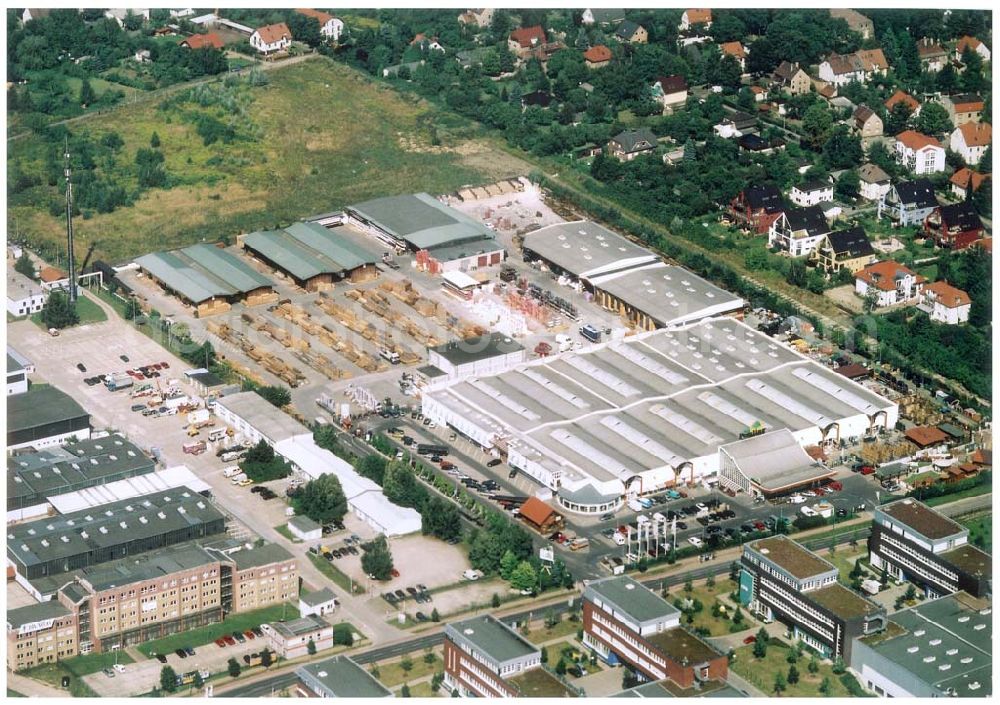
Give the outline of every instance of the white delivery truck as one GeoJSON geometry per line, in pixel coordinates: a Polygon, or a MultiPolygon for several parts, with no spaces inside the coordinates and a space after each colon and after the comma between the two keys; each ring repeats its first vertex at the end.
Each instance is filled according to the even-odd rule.
{"type": "Polygon", "coordinates": [[[237,466],[231,466],[224,469],[223,472],[224,477],[231,478],[241,472],[240,468],[237,466]]]}
{"type": "Polygon", "coordinates": [[[555,339],[558,352],[566,352],[571,350],[573,346],[573,341],[570,336],[563,334],[557,334],[555,339]]]}
{"type": "Polygon", "coordinates": [[[207,423],[210,419],[210,412],[206,409],[198,409],[187,414],[187,424],[198,426],[207,423]]]}

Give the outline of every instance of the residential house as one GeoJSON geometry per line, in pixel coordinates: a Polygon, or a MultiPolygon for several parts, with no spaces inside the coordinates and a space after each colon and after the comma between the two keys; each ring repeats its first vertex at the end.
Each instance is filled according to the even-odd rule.
{"type": "Polygon", "coordinates": [[[657,139],[650,129],[642,128],[625,130],[612,138],[605,153],[622,161],[630,161],[636,157],[645,154],[650,154],[656,149],[657,139]]]}
{"type": "Polygon", "coordinates": [[[619,41],[634,44],[646,44],[648,41],[648,35],[647,30],[640,25],[630,20],[624,20],[615,30],[614,35],[619,41]]]}
{"type": "Polygon", "coordinates": [[[849,229],[828,233],[813,251],[813,262],[827,274],[833,274],[844,269],[854,274],[876,261],[876,254],[864,229],[860,225],[849,229]]]}
{"type": "Polygon", "coordinates": [[[855,286],[856,294],[865,299],[870,292],[874,292],[874,306],[881,307],[914,302],[918,297],[927,279],[891,259],[871,264],[856,273],[855,286]]]}
{"type": "Polygon", "coordinates": [[[181,40],[179,46],[194,50],[205,48],[212,48],[220,50],[224,48],[224,43],[222,39],[218,34],[213,32],[205,34],[194,34],[181,40]]]}
{"type": "Polygon", "coordinates": [[[897,580],[913,582],[929,597],[936,597],[962,591],[976,597],[985,597],[990,594],[991,570],[991,556],[969,544],[969,529],[914,499],[908,498],[895,501],[875,508],[868,545],[870,563],[876,571],[886,570],[889,575],[897,580]]]}
{"type": "Polygon", "coordinates": [[[837,567],[786,536],[776,536],[756,540],[743,545],[739,586],[739,600],[751,613],[767,622],[780,621],[791,630],[791,643],[800,642],[827,658],[850,660],[851,648],[855,637],[876,633],[884,630],[887,618],[885,609],[838,582],[839,572],[837,567]]]}
{"type": "Polygon", "coordinates": [[[849,29],[861,35],[863,39],[867,40],[874,36],[874,26],[872,20],[855,10],[847,8],[834,8],[830,10],[830,17],[837,19],[843,19],[847,22],[849,29]]]}
{"type": "Polygon", "coordinates": [[[966,200],[969,196],[969,188],[974,193],[978,191],[984,181],[990,178],[990,174],[983,174],[965,167],[955,171],[950,180],[952,194],[957,198],[961,200],[966,200]]]}
{"type": "Polygon", "coordinates": [[[918,179],[913,181],[899,183],[890,187],[885,196],[879,203],[877,218],[881,219],[883,213],[901,226],[923,223],[926,218],[939,204],[934,194],[933,185],[925,179],[918,179]]]}
{"type": "Polygon", "coordinates": [[[423,51],[436,51],[445,52],[445,48],[440,44],[437,37],[427,37],[425,33],[417,33],[411,41],[409,46],[416,46],[423,51]]]}
{"type": "Polygon", "coordinates": [[[723,56],[732,56],[738,63],[742,72],[746,72],[746,61],[747,51],[741,42],[735,41],[722,43],[719,46],[723,56]]]}
{"type": "Polygon", "coordinates": [[[923,70],[931,72],[937,72],[941,70],[948,61],[948,52],[941,44],[934,40],[926,37],[917,42],[918,55],[923,70]]]}
{"type": "Polygon", "coordinates": [[[926,285],[923,289],[920,302],[918,308],[928,313],[931,320],[950,325],[956,325],[968,321],[971,307],[971,299],[967,293],[943,281],[939,281],[926,285]]]}
{"type": "Polygon", "coordinates": [[[924,221],[924,228],[925,236],[933,239],[938,247],[959,250],[966,248],[984,236],[985,230],[981,219],[969,201],[963,201],[938,207],[928,214],[924,221]]]}
{"type": "Polygon", "coordinates": [[[901,89],[897,89],[884,103],[886,110],[891,111],[895,105],[902,102],[908,107],[912,116],[918,115],[920,110],[921,104],[914,98],[901,89]]]}
{"type": "Polygon", "coordinates": [[[603,26],[615,25],[625,20],[625,10],[616,8],[597,8],[595,9],[585,9],[581,16],[581,23],[585,25],[590,25],[597,24],[603,26]]]}
{"type": "Polygon", "coordinates": [[[458,20],[461,24],[470,25],[475,25],[479,28],[486,28],[491,25],[495,11],[495,8],[484,8],[480,9],[470,9],[459,15],[458,20]]]}
{"type": "Polygon", "coordinates": [[[979,55],[984,62],[989,62],[991,57],[991,53],[988,47],[977,38],[966,35],[960,38],[955,47],[954,56],[955,60],[960,61],[966,48],[970,49],[979,55]]]}
{"type": "Polygon", "coordinates": [[[291,46],[292,34],[284,22],[257,28],[250,37],[250,43],[252,47],[262,54],[267,55],[286,50],[291,46]]]}
{"type": "Polygon", "coordinates": [[[51,12],[51,9],[42,9],[24,9],[21,15],[21,19],[22,25],[26,24],[31,21],[48,17],[51,12]]]}
{"type": "Polygon", "coordinates": [[[967,122],[957,127],[951,134],[950,145],[952,150],[960,155],[967,165],[973,166],[977,165],[991,142],[992,130],[990,123],[982,122],[967,122]]]}
{"type": "Polygon", "coordinates": [[[945,168],[945,150],[937,139],[912,130],[906,130],[895,137],[895,156],[896,162],[917,175],[922,175],[943,172],[945,168]]]}
{"type": "Polygon", "coordinates": [[[877,165],[870,163],[866,163],[860,167],[858,171],[860,183],[860,196],[866,200],[878,202],[887,194],[890,187],[891,180],[887,173],[877,165]]]}
{"type": "Polygon", "coordinates": [[[680,23],[677,30],[684,31],[692,29],[697,25],[704,29],[709,29],[712,24],[712,9],[686,9],[682,14],[680,23]]]}
{"type": "Polygon", "coordinates": [[[760,103],[768,99],[768,93],[767,89],[761,86],[753,85],[749,89],[753,95],[755,103],[760,103]]]}
{"type": "Polygon", "coordinates": [[[609,64],[612,58],[612,52],[607,46],[601,45],[596,45],[584,52],[585,65],[590,69],[601,68],[609,64]]]}
{"type": "Polygon", "coordinates": [[[739,150],[753,154],[771,154],[785,149],[786,145],[785,141],[779,138],[775,138],[770,140],[765,139],[757,134],[752,133],[741,135],[738,140],[739,150]]]}
{"type": "Polygon", "coordinates": [[[769,185],[746,187],[730,202],[728,213],[737,225],[757,235],[769,232],[771,225],[778,219],[785,209],[781,194],[777,187],[769,185]]]}
{"type": "Polygon", "coordinates": [[[528,107],[535,106],[544,109],[548,108],[552,101],[552,95],[544,91],[538,90],[522,95],[521,100],[522,110],[526,110],[528,107]]]}
{"type": "Polygon", "coordinates": [[[508,47],[519,59],[526,59],[537,49],[543,48],[547,41],[546,34],[543,28],[539,24],[534,26],[518,28],[510,33],[508,41],[508,47]]]}
{"type": "Polygon", "coordinates": [[[833,184],[825,181],[812,180],[793,186],[790,193],[790,200],[797,205],[804,207],[813,206],[823,202],[833,202],[833,184]]]}
{"type": "Polygon", "coordinates": [[[866,149],[878,138],[883,135],[883,122],[877,113],[867,106],[863,104],[857,107],[852,115],[852,119],[850,124],[853,131],[861,138],[862,146],[866,149]]]}
{"type": "Polygon", "coordinates": [[[150,10],[147,8],[133,8],[114,8],[106,10],[104,14],[104,18],[112,19],[117,22],[119,26],[124,27],[124,20],[130,15],[141,17],[143,21],[149,22],[150,16],[150,10]]]}
{"type": "Polygon", "coordinates": [[[136,62],[141,63],[147,63],[151,61],[151,54],[150,50],[146,49],[140,49],[135,52],[133,57],[136,62]]]}
{"type": "Polygon", "coordinates": [[[786,61],[782,61],[772,74],[772,80],[775,85],[785,90],[792,95],[800,95],[809,93],[813,84],[809,76],[798,64],[794,64],[786,61]]]}
{"type": "Polygon", "coordinates": [[[720,137],[727,138],[737,137],[757,129],[757,117],[753,115],[740,111],[735,111],[731,113],[726,113],[726,117],[718,124],[714,126],[714,130],[720,137]]]}
{"type": "Polygon", "coordinates": [[[953,125],[958,126],[970,122],[979,122],[984,106],[984,100],[977,94],[957,94],[950,96],[946,96],[942,98],[941,102],[948,112],[953,125]]]}
{"type": "Polygon", "coordinates": [[[316,19],[320,26],[320,35],[332,41],[338,41],[344,30],[344,23],[342,20],[322,11],[311,9],[296,9],[296,13],[316,19]]]}
{"type": "Polygon", "coordinates": [[[818,75],[820,79],[836,86],[841,86],[854,81],[865,83],[874,75],[885,75],[889,67],[881,48],[876,49],[860,50],[850,54],[842,55],[834,53],[828,56],[819,66],[818,75]]]}
{"type": "Polygon", "coordinates": [[[768,231],[768,246],[779,249],[793,257],[810,255],[831,231],[830,227],[822,209],[817,205],[804,208],[785,209],[771,225],[768,231]]]}
{"type": "Polygon", "coordinates": [[[663,112],[667,113],[685,105],[688,97],[688,85],[683,76],[676,75],[657,78],[652,87],[653,99],[663,104],[663,112]]]}

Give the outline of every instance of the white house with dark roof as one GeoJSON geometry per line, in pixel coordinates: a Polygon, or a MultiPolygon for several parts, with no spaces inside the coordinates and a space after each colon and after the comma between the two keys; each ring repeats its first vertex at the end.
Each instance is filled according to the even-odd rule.
{"type": "Polygon", "coordinates": [[[860,196],[865,200],[877,202],[881,200],[888,192],[891,185],[891,180],[888,174],[877,165],[870,163],[866,163],[859,168],[858,172],[860,184],[860,196]]]}
{"type": "Polygon", "coordinates": [[[820,207],[815,205],[802,208],[786,209],[771,225],[768,232],[768,247],[776,247],[795,257],[809,255],[832,229],[820,207]]]}
{"type": "Polygon", "coordinates": [[[793,186],[789,195],[790,200],[797,205],[803,207],[813,206],[825,202],[832,202],[834,199],[834,188],[832,183],[816,180],[811,180],[793,186]]]}

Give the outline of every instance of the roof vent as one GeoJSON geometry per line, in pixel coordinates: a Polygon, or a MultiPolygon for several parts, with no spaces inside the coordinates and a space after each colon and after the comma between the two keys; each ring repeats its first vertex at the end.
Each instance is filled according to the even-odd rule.
{"type": "Polygon", "coordinates": [[[765,547],[763,547],[759,549],[759,552],[764,555],[770,554],[769,553],[769,549],[765,547]]]}
{"type": "Polygon", "coordinates": [[[470,636],[474,634],[474,630],[471,628],[467,628],[463,630],[463,634],[470,636]]]}
{"type": "Polygon", "coordinates": [[[634,590],[635,586],[634,585],[630,583],[625,585],[625,589],[630,590],[634,590]]]}
{"type": "Polygon", "coordinates": [[[61,475],[61,471],[60,468],[56,467],[52,467],[53,473],[61,475]]]}
{"type": "Polygon", "coordinates": [[[157,513],[158,518],[163,519],[167,518],[166,517],[166,516],[162,511],[157,513]]]}
{"type": "Polygon", "coordinates": [[[987,624],[981,623],[976,625],[972,628],[976,631],[979,631],[985,629],[987,624]]]}
{"type": "Polygon", "coordinates": [[[84,531],[81,531],[80,536],[85,540],[89,538],[89,536],[88,532],[84,531]]]}
{"type": "Polygon", "coordinates": [[[180,514],[184,514],[187,512],[186,511],[185,507],[181,506],[180,505],[177,509],[178,513],[180,514]]]}
{"type": "Polygon", "coordinates": [[[107,527],[103,526],[102,525],[99,529],[100,533],[104,534],[108,534],[108,530],[107,527]]]}
{"type": "Polygon", "coordinates": [[[60,539],[63,543],[69,543],[70,539],[66,536],[61,536],[60,539]]]}
{"type": "Polygon", "coordinates": [[[963,664],[968,664],[972,662],[974,658],[970,657],[964,657],[959,661],[963,664]]]}
{"type": "Polygon", "coordinates": [[[139,518],[139,522],[142,524],[146,524],[148,523],[148,519],[146,517],[142,516],[140,517],[139,518]]]}
{"type": "Polygon", "coordinates": [[[919,647],[917,646],[911,646],[907,648],[907,652],[913,654],[911,653],[915,653],[919,651],[919,647]]]}
{"type": "Polygon", "coordinates": [[[969,683],[968,689],[971,690],[978,690],[981,686],[980,682],[977,681],[970,684],[969,683]]]}
{"type": "Polygon", "coordinates": [[[28,552],[29,551],[29,547],[25,544],[22,544],[21,546],[21,550],[24,552],[28,552]]]}
{"type": "Polygon", "coordinates": [[[930,655],[923,658],[923,662],[926,663],[932,663],[936,660],[936,656],[930,655]]]}
{"type": "Polygon", "coordinates": [[[121,521],[119,524],[120,528],[124,529],[123,530],[128,528],[127,525],[128,524],[124,521],[121,521]]]}
{"type": "Polygon", "coordinates": [[[319,671],[316,675],[320,678],[326,678],[328,674],[327,673],[326,671],[319,671]]]}
{"type": "Polygon", "coordinates": [[[46,539],[42,539],[40,543],[42,544],[40,545],[47,548],[48,546],[49,548],[49,543],[46,539]]]}
{"type": "Polygon", "coordinates": [[[68,526],[73,526],[75,525],[75,521],[72,519],[68,519],[66,522],[68,526]]]}
{"type": "Polygon", "coordinates": [[[98,465],[98,463],[97,459],[93,458],[90,459],[90,464],[94,466],[98,465]]]}
{"type": "Polygon", "coordinates": [[[36,534],[36,530],[33,528],[29,528],[27,532],[29,535],[33,536],[36,534]]]}
{"type": "Polygon", "coordinates": [[[103,446],[100,444],[95,444],[94,448],[98,450],[103,450],[103,446]]]}
{"type": "Polygon", "coordinates": [[[941,644],[941,640],[940,638],[937,638],[930,640],[929,643],[932,646],[936,646],[941,644]]]}
{"type": "Polygon", "coordinates": [[[132,505],[126,505],[125,509],[129,512],[135,511],[132,505]]]}
{"type": "Polygon", "coordinates": [[[93,521],[93,517],[89,514],[85,516],[85,520],[89,521],[93,521]]]}
{"type": "Polygon", "coordinates": [[[113,454],[109,454],[108,458],[112,461],[117,461],[117,456],[113,454]]]}
{"type": "Polygon", "coordinates": [[[103,513],[108,517],[113,516],[113,512],[111,510],[107,510],[103,513]]]}
{"type": "Polygon", "coordinates": [[[953,648],[946,650],[946,655],[952,656],[957,654],[958,650],[954,648],[953,648]]]}
{"type": "Polygon", "coordinates": [[[919,629],[914,631],[914,635],[918,637],[924,636],[923,635],[927,632],[923,629],[919,629]]]}
{"type": "Polygon", "coordinates": [[[969,621],[970,620],[970,616],[968,615],[964,615],[959,617],[957,621],[960,623],[964,623],[969,621]]]}
{"type": "Polygon", "coordinates": [[[47,530],[52,531],[55,529],[54,525],[50,523],[46,527],[47,530]]]}
{"type": "Polygon", "coordinates": [[[983,616],[987,616],[987,615],[991,614],[991,609],[992,608],[988,607],[979,611],[979,614],[983,616]]]}

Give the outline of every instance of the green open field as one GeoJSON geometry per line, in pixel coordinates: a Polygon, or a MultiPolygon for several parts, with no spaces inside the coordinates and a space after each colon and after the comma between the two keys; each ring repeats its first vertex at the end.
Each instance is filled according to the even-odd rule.
{"type": "Polygon", "coordinates": [[[959,523],[969,529],[969,541],[975,545],[980,547],[988,553],[992,553],[992,516],[991,512],[982,513],[959,519],[959,523]]]}
{"type": "MultiPolygon", "coordinates": [[[[80,294],[77,303],[77,311],[80,321],[80,325],[102,322],[107,320],[107,316],[102,308],[91,300],[80,294]]],[[[31,316],[31,321],[40,327],[44,327],[41,318],[41,313],[36,313],[31,316]]]]}
{"type": "Polygon", "coordinates": [[[149,657],[159,653],[170,653],[179,648],[186,647],[196,648],[213,642],[217,639],[237,631],[241,632],[264,623],[286,619],[295,619],[298,615],[298,607],[289,603],[283,609],[283,605],[276,605],[244,613],[229,615],[224,621],[172,635],[136,646],[137,650],[149,657]]]}
{"type": "MultiPolygon", "coordinates": [[[[270,85],[248,89],[251,101],[246,113],[258,138],[204,145],[191,121],[181,118],[193,105],[160,111],[156,101],[127,105],[73,127],[96,138],[115,130],[124,141],[113,174],[128,189],[136,184],[134,160],[137,149],[148,147],[153,133],[159,134],[167,173],[181,185],[147,191],[133,206],[75,221],[77,247],[82,251],[96,239],[96,256],[116,262],[156,249],[174,247],[275,226],[373,197],[419,191],[435,194],[450,192],[463,185],[481,183],[528,172],[528,164],[495,147],[476,126],[452,115],[445,115],[417,97],[402,95],[343,65],[321,58],[267,72],[270,85]],[[440,145],[432,145],[431,126],[435,128],[440,145]]],[[[65,228],[61,218],[48,212],[49,201],[58,197],[55,187],[37,186],[12,201],[8,214],[29,237],[30,241],[60,242],[65,228]]],[[[19,160],[26,172],[40,173],[47,147],[42,137],[34,135],[9,143],[9,159],[19,160]]]]}

